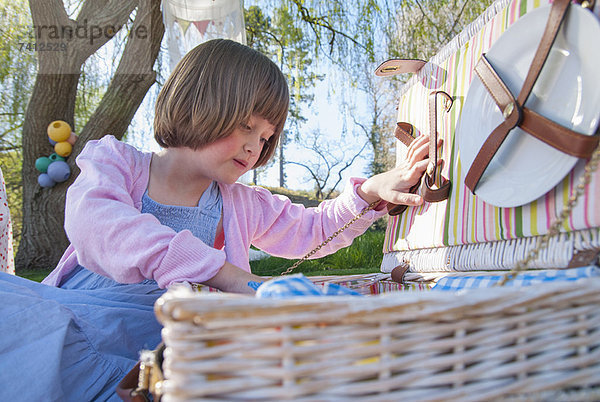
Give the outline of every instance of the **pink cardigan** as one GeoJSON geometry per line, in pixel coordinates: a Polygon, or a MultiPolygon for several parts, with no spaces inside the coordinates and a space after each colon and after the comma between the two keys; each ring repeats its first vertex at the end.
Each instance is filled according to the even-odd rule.
{"type": "MultiPolygon", "coordinates": [[[[179,232],[161,224],[153,215],[141,213],[141,200],[148,184],[151,153],[144,153],[110,136],[105,136],[101,140],[88,142],[76,161],[82,172],[66,193],[65,230],[71,243],[56,268],[42,283],[59,286],[78,264],[122,283],[136,283],[146,279],[154,279],[162,289],[176,282],[203,282],[213,277],[226,260],[250,273],[249,248],[252,244],[272,255],[289,258],[299,258],[314,248],[367,205],[356,193],[356,187],[365,180],[353,178],[342,194],[334,200],[323,201],[317,208],[306,208],[280,196],[274,195],[265,189],[236,183],[231,185],[219,183],[223,201],[223,223],[226,246],[221,251],[207,245],[186,230],[179,232]]],[[[373,221],[385,214],[383,203],[367,214],[320,251],[315,257],[324,256],[351,244],[353,239],[364,232],[373,221]]]]}

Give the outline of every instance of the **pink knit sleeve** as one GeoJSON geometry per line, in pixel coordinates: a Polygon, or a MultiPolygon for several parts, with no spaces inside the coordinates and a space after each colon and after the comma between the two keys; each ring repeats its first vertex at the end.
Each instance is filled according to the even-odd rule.
{"type": "MultiPolygon", "coordinates": [[[[273,255],[288,258],[298,258],[309,252],[369,205],[357,195],[356,189],[365,179],[352,178],[346,186],[345,191],[335,199],[323,201],[317,208],[307,208],[298,204],[294,204],[287,198],[274,195],[264,189],[256,188],[256,206],[261,212],[252,244],[273,255]]],[[[367,213],[313,256],[317,258],[334,252],[351,244],[354,238],[364,233],[374,220],[385,215],[384,202],[375,209],[367,213]]]]}
{"type": "Polygon", "coordinates": [[[177,233],[169,227],[162,225],[153,215],[140,213],[132,197],[133,190],[142,184],[144,190],[148,183],[139,183],[140,160],[139,151],[111,137],[105,137],[99,141],[90,141],[76,160],[82,172],[66,193],[65,230],[77,254],[78,262],[86,268],[124,283],[135,283],[147,278],[156,280],[160,287],[165,287],[177,281],[202,282],[213,277],[225,261],[224,251],[214,249],[195,237],[187,230],[177,233]]]}

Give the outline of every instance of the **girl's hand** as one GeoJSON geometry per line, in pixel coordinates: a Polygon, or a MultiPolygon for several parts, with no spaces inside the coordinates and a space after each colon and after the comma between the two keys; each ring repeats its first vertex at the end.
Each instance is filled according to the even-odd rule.
{"type": "MultiPolygon", "coordinates": [[[[369,203],[373,202],[379,199],[395,204],[402,205],[417,206],[422,204],[423,200],[421,196],[409,193],[410,188],[419,182],[427,167],[429,162],[428,156],[429,142],[429,135],[423,135],[416,138],[409,146],[406,159],[396,167],[386,172],[374,176],[365,181],[357,191],[360,197],[369,203]]],[[[441,146],[442,142],[440,138],[437,145],[441,146]]]]}

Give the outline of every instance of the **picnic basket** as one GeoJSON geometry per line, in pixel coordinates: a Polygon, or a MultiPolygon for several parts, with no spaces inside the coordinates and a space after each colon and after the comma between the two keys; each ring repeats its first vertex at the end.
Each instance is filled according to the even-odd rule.
{"type": "MultiPolygon", "coordinates": [[[[296,297],[288,299],[265,299],[211,292],[195,292],[183,286],[172,288],[156,302],[155,313],[164,327],[162,334],[165,346],[162,364],[164,379],[156,384],[155,392],[166,401],[200,400],[321,401],[479,401],[498,400],[521,401],[600,401],[600,277],[591,277],[569,282],[551,282],[523,287],[494,287],[448,292],[427,290],[438,275],[465,275],[481,271],[515,272],[523,268],[544,269],[594,265],[600,246],[600,173],[583,159],[545,196],[521,206],[499,207],[486,203],[465,188],[460,155],[454,136],[476,61],[507,28],[525,14],[549,2],[542,0],[498,0],[410,79],[400,93],[398,121],[408,121],[418,130],[427,132],[431,123],[426,98],[433,89],[452,95],[455,106],[435,123],[445,143],[441,157],[447,162],[437,174],[436,182],[451,182],[448,196],[419,207],[408,207],[390,219],[386,234],[382,271],[389,272],[401,263],[410,266],[404,283],[393,285],[385,275],[339,278],[319,278],[316,282],[336,281],[367,294],[363,296],[296,297]]],[[[398,146],[399,158],[404,150],[398,146]]]]}
{"type": "Polygon", "coordinates": [[[164,326],[163,337],[166,347],[163,365],[165,378],[160,389],[164,401],[193,400],[288,400],[311,401],[347,400],[397,401],[402,400],[437,401],[478,401],[512,397],[524,400],[599,400],[600,394],[600,354],[600,278],[580,283],[550,283],[532,288],[514,288],[478,289],[462,295],[448,292],[396,292],[364,297],[319,297],[284,300],[262,299],[225,294],[193,292],[185,288],[170,290],[156,305],[157,316],[164,326]]]}
{"type": "MultiPolygon", "coordinates": [[[[506,32],[528,17],[550,8],[549,1],[513,0],[497,0],[475,21],[449,43],[425,65],[416,72],[400,90],[397,121],[409,123],[422,133],[428,133],[434,124],[445,142],[440,157],[445,161],[438,179],[447,179],[452,183],[448,198],[442,201],[409,208],[402,214],[390,218],[384,243],[382,271],[389,272],[400,263],[408,262],[412,272],[502,271],[512,269],[539,241],[569,202],[569,197],[583,173],[586,158],[581,158],[562,176],[539,175],[524,183],[526,189],[540,183],[552,188],[531,201],[521,205],[493,205],[465,184],[469,169],[466,147],[480,135],[489,133],[475,130],[485,124],[469,124],[474,129],[461,136],[467,115],[470,90],[479,79],[476,68],[483,55],[489,55],[506,32]],[[449,113],[442,113],[432,121],[427,99],[433,91],[444,91],[455,99],[449,113]]],[[[596,171],[587,186],[583,201],[573,208],[571,215],[563,224],[560,235],[552,239],[552,244],[529,265],[530,269],[564,268],[582,266],[592,263],[600,251],[600,172],[596,171]]],[[[546,149],[544,142],[538,141],[518,154],[519,147],[511,147],[512,159],[503,160],[506,179],[500,175],[499,193],[514,195],[509,166],[527,162],[536,166],[538,172],[552,171],[552,162],[535,163],[536,156],[546,149]]],[[[537,106],[543,97],[557,94],[544,93],[544,83],[562,89],[557,83],[564,81],[571,87],[570,78],[562,75],[568,63],[558,63],[556,77],[550,77],[542,71],[529,102],[537,106]]],[[[594,13],[572,4],[562,25],[568,33],[578,26],[568,16],[583,14],[592,31],[597,32],[600,5],[596,3],[594,13]]],[[[597,105],[600,100],[597,73],[592,73],[592,81],[588,87],[592,96],[579,104],[589,106],[590,126],[598,126],[597,105]]],[[[592,65],[581,56],[596,53],[590,48],[571,52],[577,63],[592,65]]],[[[524,50],[521,44],[509,43],[509,49],[500,49],[513,57],[524,50]]],[[[519,35],[516,41],[529,44],[531,57],[539,39],[528,41],[527,35],[519,35]]],[[[398,159],[402,158],[406,148],[398,141],[397,149],[398,159]]],[[[522,60],[508,59],[504,63],[515,68],[522,60]]],[[[553,108],[569,109],[560,103],[560,92],[553,108]]],[[[483,102],[478,102],[473,109],[487,111],[483,102]]],[[[556,63],[556,56],[551,53],[548,60],[556,63]]],[[[520,138],[534,138],[525,132],[520,138]]],[[[557,42],[565,40],[560,32],[557,42]]],[[[525,30],[535,28],[525,23],[525,30]]],[[[533,22],[546,22],[542,20],[534,17],[533,22]]],[[[529,169],[523,169],[516,174],[526,173],[529,169]]],[[[587,146],[587,152],[595,147],[587,146]]]]}

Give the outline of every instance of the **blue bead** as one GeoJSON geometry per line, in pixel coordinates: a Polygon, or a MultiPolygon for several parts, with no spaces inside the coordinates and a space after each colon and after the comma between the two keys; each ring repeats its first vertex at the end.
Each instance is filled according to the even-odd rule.
{"type": "Polygon", "coordinates": [[[70,167],[66,162],[62,161],[57,161],[52,163],[48,166],[47,173],[50,177],[50,178],[56,182],[64,182],[69,178],[70,174],[70,167]]]}
{"type": "Polygon", "coordinates": [[[38,176],[38,183],[41,187],[48,188],[53,187],[56,183],[47,173],[43,173],[38,176]]]}

